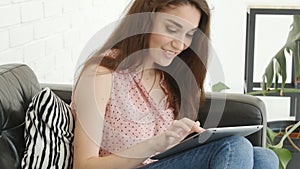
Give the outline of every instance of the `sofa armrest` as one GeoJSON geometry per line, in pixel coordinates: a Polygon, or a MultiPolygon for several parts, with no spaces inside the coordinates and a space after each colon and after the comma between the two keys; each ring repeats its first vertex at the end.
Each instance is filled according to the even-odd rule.
{"type": "Polygon", "coordinates": [[[42,83],[40,84],[41,88],[49,87],[57,96],[58,96],[68,104],[72,103],[71,102],[72,90],[72,85],[70,84],[56,84],[46,83],[42,83]]]}
{"type": "Polygon", "coordinates": [[[267,127],[266,118],[266,111],[264,102],[258,98],[254,96],[244,94],[230,93],[206,93],[206,101],[204,105],[200,109],[198,114],[198,118],[201,124],[208,128],[209,127],[215,127],[219,126],[220,127],[236,126],[247,125],[263,125],[263,129],[247,137],[253,145],[258,146],[266,146],[266,125],[267,127]],[[221,119],[218,121],[216,120],[221,119]]]}
{"type": "Polygon", "coordinates": [[[7,64],[3,65],[0,65],[0,169],[19,169],[21,166],[21,162],[23,155],[25,147],[24,130],[25,123],[24,122],[25,118],[25,114],[27,110],[33,96],[40,91],[40,87],[37,78],[31,68],[24,64],[7,64]]]}

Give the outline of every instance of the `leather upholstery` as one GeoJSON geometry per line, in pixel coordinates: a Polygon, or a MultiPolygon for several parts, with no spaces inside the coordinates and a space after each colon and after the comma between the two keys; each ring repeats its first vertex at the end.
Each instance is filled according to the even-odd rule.
{"type": "Polygon", "coordinates": [[[230,93],[206,93],[206,102],[204,106],[200,108],[198,115],[201,124],[205,124],[206,127],[217,127],[212,125],[206,120],[209,112],[211,117],[210,118],[214,120],[218,119],[217,117],[220,112],[222,117],[218,125],[220,127],[238,126],[247,125],[263,125],[264,129],[252,134],[247,137],[253,145],[258,146],[266,146],[266,128],[267,124],[266,119],[266,110],[264,102],[260,99],[254,96],[244,94],[230,93]],[[220,111],[223,107],[224,111],[220,111]]]}
{"type": "MultiPolygon", "coordinates": [[[[41,90],[40,86],[48,87],[67,103],[70,103],[72,90],[72,85],[52,84],[42,84],[40,85],[33,71],[28,66],[21,64],[11,64],[9,65],[0,65],[0,144],[0,169],[15,169],[20,168],[20,160],[22,157],[25,145],[23,136],[24,134],[24,116],[32,97],[41,90]]],[[[209,111],[213,114],[222,112],[222,118],[218,126],[230,126],[245,125],[262,124],[266,127],[266,120],[264,103],[256,97],[242,94],[231,94],[211,93],[207,93],[206,102],[199,112],[199,119],[202,125],[204,124],[209,111]],[[220,110],[223,104],[225,105],[224,112],[220,110]],[[226,99],[223,98],[225,94],[226,99]],[[212,102],[214,106],[211,106],[212,102]]],[[[253,145],[264,146],[265,144],[265,129],[252,135],[248,138],[252,143],[253,145]]],[[[205,125],[210,128],[209,123],[205,125]]]]}
{"type": "Polygon", "coordinates": [[[4,65],[0,66],[0,169],[11,169],[20,168],[20,161],[22,157],[24,149],[24,116],[31,99],[40,89],[40,87],[36,77],[32,70],[26,65],[4,65]]]}

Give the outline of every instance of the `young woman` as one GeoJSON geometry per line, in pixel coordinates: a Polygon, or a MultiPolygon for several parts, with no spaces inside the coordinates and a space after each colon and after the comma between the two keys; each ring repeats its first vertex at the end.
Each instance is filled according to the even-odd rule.
{"type": "Polygon", "coordinates": [[[278,168],[278,161],[274,152],[258,147],[253,147],[249,141],[242,137],[230,137],[207,144],[163,160],[153,161],[149,157],[165,150],[178,143],[190,133],[204,131],[196,119],[199,106],[204,102],[204,95],[203,82],[205,78],[209,47],[208,43],[210,16],[209,8],[205,0],[135,0],[129,9],[126,16],[104,45],[86,61],[74,88],[72,105],[76,116],[74,151],[74,169],[81,169],[104,168],[102,169],[137,168],[147,169],[154,168],[165,169],[211,168],[215,169],[234,168],[238,169],[243,168],[278,168]]]}

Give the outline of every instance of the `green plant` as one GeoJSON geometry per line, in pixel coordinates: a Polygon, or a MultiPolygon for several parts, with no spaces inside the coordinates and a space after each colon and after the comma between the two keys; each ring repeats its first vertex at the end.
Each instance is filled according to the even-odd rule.
{"type": "Polygon", "coordinates": [[[267,128],[267,148],[268,148],[274,151],[277,155],[279,159],[279,169],[284,169],[286,168],[288,163],[291,159],[292,157],[291,153],[288,149],[284,148],[283,147],[283,143],[288,136],[295,130],[300,126],[300,121],[299,121],[290,129],[286,132],[281,132],[277,133],[273,131],[269,128],[267,128]],[[275,138],[279,136],[279,135],[283,135],[282,136],[279,142],[280,143],[275,144],[274,141],[275,138]]]}
{"type": "Polygon", "coordinates": [[[215,92],[220,92],[227,89],[230,89],[227,85],[222,82],[219,82],[215,84],[212,86],[212,91],[215,92]]]}
{"type": "MultiPolygon", "coordinates": [[[[288,56],[292,56],[294,65],[294,72],[296,79],[292,80],[296,82],[299,81],[298,77],[300,77],[300,59],[297,55],[299,51],[297,44],[297,41],[300,41],[300,15],[293,15],[293,22],[286,42],[284,45],[276,54],[271,60],[266,68],[262,78],[261,86],[262,90],[258,91],[250,92],[247,94],[256,95],[267,95],[271,93],[278,93],[278,91],[281,96],[285,93],[300,93],[300,89],[292,88],[285,88],[286,81],[287,77],[286,58],[288,56]],[[281,80],[281,85],[279,88],[279,80],[281,80]],[[274,85],[272,84],[274,79],[274,85]],[[288,53],[288,55],[285,54],[288,53]]],[[[276,133],[269,128],[267,128],[267,135],[268,143],[267,147],[274,151],[277,155],[280,161],[279,169],[285,169],[292,156],[289,150],[283,148],[283,143],[286,138],[296,129],[300,126],[300,120],[287,132],[283,133],[276,133]],[[277,134],[282,134],[282,138],[278,144],[274,145],[274,139],[279,135],[277,134]]]]}

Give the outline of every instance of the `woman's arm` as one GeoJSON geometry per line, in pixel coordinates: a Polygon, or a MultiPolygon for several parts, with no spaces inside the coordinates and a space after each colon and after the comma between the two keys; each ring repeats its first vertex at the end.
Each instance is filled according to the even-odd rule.
{"type": "MultiPolygon", "coordinates": [[[[101,67],[93,67],[91,66],[82,74],[76,86],[75,94],[74,94],[76,109],[77,111],[77,117],[75,125],[74,144],[74,165],[73,169],[90,169],[95,168],[99,169],[103,168],[106,169],[133,168],[138,165],[142,163],[148,156],[155,153],[150,143],[146,142],[140,144],[121,155],[114,155],[114,154],[104,157],[98,157],[99,153],[99,146],[101,143],[94,140],[95,137],[101,140],[102,136],[90,137],[89,135],[93,135],[101,134],[103,129],[103,122],[99,121],[100,124],[96,131],[94,131],[88,135],[85,126],[86,124],[82,125],[79,117],[85,117],[78,114],[79,113],[83,113],[88,114],[84,111],[95,110],[96,107],[100,113],[101,117],[100,119],[104,120],[104,117],[106,106],[110,97],[111,87],[111,83],[112,79],[110,71],[105,68],[101,67]],[[136,155],[133,157],[142,157],[140,158],[128,158],[127,155],[136,155]],[[94,90],[90,89],[94,86],[94,90]],[[94,98],[95,102],[92,102],[94,98]]],[[[92,120],[91,118],[88,119],[92,120]]]]}

